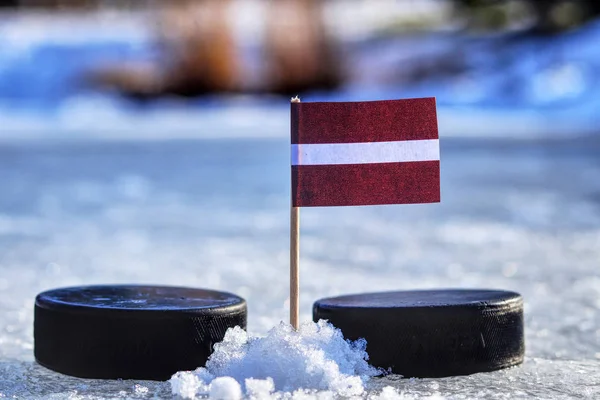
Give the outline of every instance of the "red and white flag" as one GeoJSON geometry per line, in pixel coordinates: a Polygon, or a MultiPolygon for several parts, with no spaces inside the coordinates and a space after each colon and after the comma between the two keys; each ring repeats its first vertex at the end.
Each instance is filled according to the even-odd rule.
{"type": "Polygon", "coordinates": [[[440,157],[435,98],[361,102],[337,102],[291,103],[292,206],[297,207],[322,206],[348,206],[390,204],[427,203],[440,202],[440,157]]]}

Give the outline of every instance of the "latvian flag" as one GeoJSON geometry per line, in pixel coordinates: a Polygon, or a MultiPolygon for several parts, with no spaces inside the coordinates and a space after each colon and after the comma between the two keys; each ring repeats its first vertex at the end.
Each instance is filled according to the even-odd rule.
{"type": "Polygon", "coordinates": [[[417,99],[363,102],[337,102],[291,103],[292,207],[325,206],[349,206],[440,202],[440,161],[435,98],[417,99]]]}

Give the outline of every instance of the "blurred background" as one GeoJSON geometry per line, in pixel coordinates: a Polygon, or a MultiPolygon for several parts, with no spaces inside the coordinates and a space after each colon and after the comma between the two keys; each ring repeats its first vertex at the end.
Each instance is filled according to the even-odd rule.
{"type": "MultiPolygon", "coordinates": [[[[250,332],[261,333],[288,317],[289,214],[289,99],[299,94],[303,101],[354,101],[436,96],[441,148],[442,204],[303,209],[301,227],[301,319],[310,320],[313,300],[343,293],[439,287],[490,287],[522,292],[526,305],[527,364],[521,369],[486,376],[440,381],[441,389],[471,397],[481,389],[555,399],[598,395],[600,341],[600,1],[589,0],[0,0],[0,311],[0,395],[37,398],[72,393],[125,397],[102,381],[81,388],[77,382],[46,371],[32,362],[33,299],[40,291],[61,286],[103,283],[142,283],[184,285],[232,291],[248,299],[250,332]]],[[[418,381],[411,391],[428,393],[427,381],[418,381]]]]}
{"type": "MultiPolygon", "coordinates": [[[[441,107],[443,133],[454,136],[530,136],[553,137],[595,133],[597,118],[600,56],[596,46],[600,35],[600,5],[594,0],[305,0],[301,1],[221,0],[131,1],[103,0],[0,0],[0,124],[9,135],[30,136],[40,130],[73,134],[100,113],[105,116],[87,130],[137,131],[135,117],[147,119],[147,111],[162,107],[162,124],[174,124],[163,108],[200,111],[209,104],[280,103],[282,99],[298,93],[308,100],[362,100],[386,98],[436,96],[441,107]],[[136,112],[142,107],[146,112],[140,116],[136,112]],[[47,126],[49,117],[57,125],[47,126]]],[[[168,126],[172,136],[195,134],[180,126],[168,126]]]]}

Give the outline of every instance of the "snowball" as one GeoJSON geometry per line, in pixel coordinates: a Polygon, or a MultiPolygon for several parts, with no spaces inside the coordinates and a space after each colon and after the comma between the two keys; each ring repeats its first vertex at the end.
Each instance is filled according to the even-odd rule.
{"type": "Polygon", "coordinates": [[[242,398],[242,391],[239,383],[234,379],[230,377],[218,377],[213,380],[210,385],[209,394],[211,399],[220,400],[238,400],[242,398]]]}
{"type": "Polygon", "coordinates": [[[259,379],[255,379],[249,378],[245,380],[246,393],[252,398],[258,400],[267,399],[271,397],[270,395],[275,391],[275,386],[272,378],[268,378],[263,380],[259,379]]]}
{"type": "Polygon", "coordinates": [[[344,339],[341,331],[324,321],[317,323],[309,322],[302,324],[297,332],[290,325],[282,323],[270,330],[265,337],[256,337],[249,335],[239,327],[228,330],[222,342],[215,345],[215,349],[205,367],[192,372],[178,372],[171,380],[172,392],[186,398],[179,388],[187,389],[188,399],[193,384],[182,385],[184,375],[192,375],[195,379],[188,378],[190,382],[198,382],[194,395],[205,394],[204,389],[209,384],[211,398],[216,395],[214,384],[218,377],[231,377],[231,381],[235,380],[247,395],[258,399],[267,397],[274,392],[283,392],[299,398],[314,391],[329,392],[331,396],[361,396],[364,392],[366,382],[373,376],[377,375],[381,372],[367,363],[366,340],[352,342],[344,339]]]}

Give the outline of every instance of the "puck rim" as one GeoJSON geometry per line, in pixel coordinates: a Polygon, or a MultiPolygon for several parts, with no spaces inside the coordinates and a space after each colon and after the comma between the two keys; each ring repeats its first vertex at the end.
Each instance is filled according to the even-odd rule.
{"type": "Polygon", "coordinates": [[[313,304],[313,308],[317,306],[327,309],[343,309],[345,310],[358,309],[406,309],[455,308],[469,306],[475,307],[479,305],[483,308],[505,308],[522,307],[524,303],[522,296],[517,292],[498,289],[481,289],[435,288],[437,289],[395,290],[377,292],[357,293],[326,297],[316,300],[313,304]],[[374,306],[353,304],[349,305],[336,304],[328,301],[345,301],[354,298],[358,300],[377,295],[392,295],[400,293],[412,294],[417,293],[422,294],[435,292],[454,293],[479,293],[483,294],[500,293],[507,295],[506,298],[498,298],[491,301],[475,301],[458,303],[412,304],[391,305],[387,306],[383,305],[374,306]]]}
{"type": "Polygon", "coordinates": [[[95,285],[68,286],[51,289],[40,292],[35,298],[34,306],[43,308],[49,311],[71,312],[76,313],[78,312],[103,314],[107,313],[114,314],[134,314],[141,316],[146,314],[169,313],[194,314],[199,313],[207,315],[217,313],[221,315],[225,313],[231,314],[235,314],[247,309],[247,304],[245,299],[237,295],[230,292],[208,289],[195,288],[187,286],[161,285],[144,284],[93,284],[95,285]],[[194,306],[174,308],[141,308],[113,307],[64,301],[59,300],[51,294],[61,291],[75,291],[101,289],[103,288],[134,289],[141,289],[148,288],[168,290],[186,290],[198,293],[207,293],[227,296],[231,301],[228,303],[218,304],[210,306],[194,306]]]}

